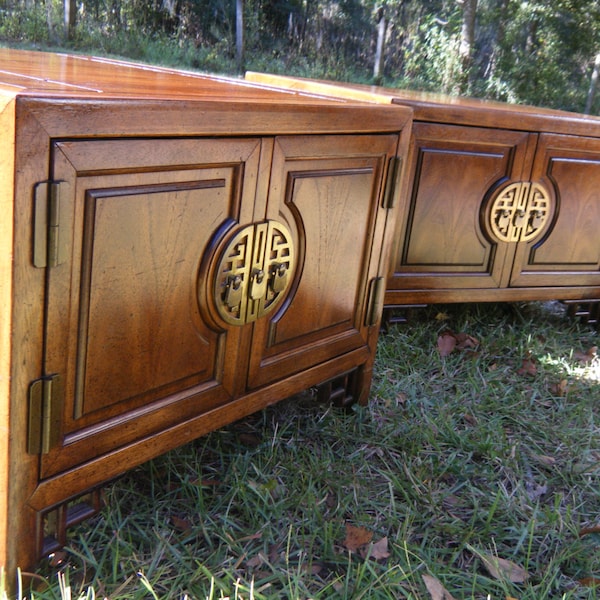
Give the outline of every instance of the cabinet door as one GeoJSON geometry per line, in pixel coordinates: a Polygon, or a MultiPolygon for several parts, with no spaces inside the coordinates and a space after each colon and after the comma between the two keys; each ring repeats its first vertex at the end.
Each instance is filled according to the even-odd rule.
{"type": "Polygon", "coordinates": [[[521,132],[425,123],[414,123],[408,176],[409,202],[405,219],[401,224],[392,278],[388,285],[388,290],[409,290],[480,288],[492,288],[507,284],[503,279],[504,260],[510,260],[515,245],[495,241],[485,226],[485,200],[497,185],[510,179],[519,179],[533,149],[530,137],[525,133],[521,132]]]}
{"type": "Polygon", "coordinates": [[[383,183],[389,159],[396,154],[398,139],[396,135],[362,136],[305,136],[277,138],[274,143],[273,162],[266,217],[284,223],[290,231],[297,254],[297,265],[288,296],[270,318],[257,321],[254,325],[253,350],[250,363],[249,386],[256,387],[307,369],[357,349],[364,349],[363,363],[369,355],[369,331],[375,328],[365,325],[365,314],[370,280],[386,273],[386,265],[380,264],[385,225],[391,211],[382,208],[383,183]]]}
{"type": "Polygon", "coordinates": [[[511,286],[600,286],[600,140],[596,139],[562,135],[541,134],[530,180],[542,184],[552,202],[553,211],[545,227],[536,238],[526,243],[519,244],[516,254],[511,286]]]}
{"type": "Polygon", "coordinates": [[[261,146],[260,140],[186,140],[152,140],[72,141],[56,142],[53,148],[53,179],[61,181],[60,236],[65,255],[58,266],[48,268],[46,374],[59,374],[64,392],[61,444],[42,457],[41,477],[46,477],[176,425],[232,399],[239,385],[233,373],[243,359],[237,355],[244,329],[217,327],[206,318],[198,292],[203,261],[221,230],[233,223],[251,222],[261,146]]]}

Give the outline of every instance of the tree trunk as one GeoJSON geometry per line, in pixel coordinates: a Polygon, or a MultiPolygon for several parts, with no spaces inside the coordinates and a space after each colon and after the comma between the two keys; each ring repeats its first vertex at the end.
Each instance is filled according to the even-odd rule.
{"type": "Polygon", "coordinates": [[[236,54],[237,68],[240,74],[244,69],[244,0],[236,0],[236,54]]]}
{"type": "Polygon", "coordinates": [[[598,85],[598,81],[600,76],[600,52],[596,56],[592,73],[585,107],[584,114],[590,114],[592,109],[598,85]]]}
{"type": "Polygon", "coordinates": [[[377,12],[377,41],[374,65],[373,76],[375,84],[379,84],[381,83],[383,67],[384,47],[386,31],[386,22],[385,13],[383,8],[379,8],[377,12]]]}
{"type": "Polygon", "coordinates": [[[46,19],[49,38],[52,41],[54,41],[54,21],[53,8],[53,4],[52,0],[45,0],[46,15],[46,19]]]}
{"type": "Polygon", "coordinates": [[[76,0],[64,0],[64,18],[65,34],[67,39],[72,39],[76,23],[76,11],[77,9],[76,0]]]}
{"type": "Polygon", "coordinates": [[[460,94],[468,93],[470,87],[471,71],[473,60],[473,53],[475,34],[475,25],[477,6],[477,0],[458,0],[462,5],[463,15],[459,50],[460,70],[458,85],[458,90],[460,94]]]}

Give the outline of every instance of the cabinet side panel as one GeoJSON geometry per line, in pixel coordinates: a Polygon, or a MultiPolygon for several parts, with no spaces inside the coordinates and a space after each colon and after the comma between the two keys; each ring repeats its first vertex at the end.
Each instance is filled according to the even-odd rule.
{"type": "Polygon", "coordinates": [[[13,233],[14,153],[15,149],[14,132],[15,112],[13,99],[0,98],[0,131],[4,132],[0,148],[0,213],[0,288],[0,306],[3,312],[0,321],[0,565],[7,565],[7,513],[8,509],[7,494],[8,487],[9,431],[10,376],[11,362],[11,320],[9,316],[12,309],[12,255],[13,233]]]}

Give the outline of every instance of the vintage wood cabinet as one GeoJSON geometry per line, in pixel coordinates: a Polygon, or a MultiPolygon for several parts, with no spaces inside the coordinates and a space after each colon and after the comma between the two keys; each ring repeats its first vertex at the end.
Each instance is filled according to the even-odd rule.
{"type": "Polygon", "coordinates": [[[62,544],[67,526],[94,509],[85,500],[67,503],[139,463],[306,388],[317,386],[343,401],[367,399],[396,211],[400,204],[396,164],[407,148],[411,111],[267,90],[244,82],[97,59],[0,49],[0,426],[0,565],[30,567],[41,553],[62,544]]]}
{"type": "Polygon", "coordinates": [[[414,121],[403,193],[405,211],[399,221],[385,301],[387,307],[440,302],[539,300],[553,299],[577,301],[600,300],[600,119],[571,113],[485,101],[356,85],[337,84],[254,73],[247,73],[247,80],[281,88],[307,91],[323,95],[408,106],[414,110],[414,121]]]}

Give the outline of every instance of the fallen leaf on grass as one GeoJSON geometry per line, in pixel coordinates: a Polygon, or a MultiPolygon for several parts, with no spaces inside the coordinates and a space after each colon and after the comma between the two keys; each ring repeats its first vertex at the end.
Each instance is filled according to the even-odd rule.
{"type": "Polygon", "coordinates": [[[498,580],[507,580],[513,583],[523,583],[528,579],[529,575],[523,568],[512,561],[495,556],[479,553],[479,555],[491,576],[498,580]]]}
{"type": "Polygon", "coordinates": [[[568,382],[566,379],[562,379],[557,383],[550,386],[550,390],[553,395],[560,397],[565,397],[567,393],[568,389],[568,382]]]}
{"type": "Polygon", "coordinates": [[[533,502],[537,500],[547,493],[548,490],[547,485],[543,484],[542,485],[538,484],[532,481],[526,483],[525,487],[527,496],[533,502]]]}
{"type": "Polygon", "coordinates": [[[173,514],[170,518],[172,525],[179,531],[183,533],[187,533],[191,531],[192,525],[190,521],[184,518],[179,517],[173,514]]]}
{"type": "Polygon", "coordinates": [[[574,358],[578,361],[583,364],[590,362],[596,358],[598,350],[598,346],[593,346],[585,352],[578,351],[574,353],[574,358]]]}
{"type": "Polygon", "coordinates": [[[407,394],[403,392],[399,392],[396,397],[396,402],[398,406],[403,406],[406,404],[407,400],[407,394]]]}
{"type": "Polygon", "coordinates": [[[429,575],[422,575],[423,580],[432,600],[454,600],[453,596],[447,591],[437,578],[429,575]]]}
{"type": "Polygon", "coordinates": [[[477,348],[479,345],[479,341],[471,335],[464,333],[460,333],[456,334],[449,330],[447,330],[438,335],[437,346],[440,356],[444,357],[450,355],[455,350],[471,350],[477,348]]]}
{"type": "Polygon", "coordinates": [[[459,333],[455,336],[457,340],[457,349],[462,350],[471,349],[476,349],[479,345],[479,341],[471,335],[464,333],[459,333]]]}
{"type": "Polygon", "coordinates": [[[266,561],[266,557],[260,552],[253,557],[252,557],[246,562],[246,566],[251,569],[255,569],[263,565],[266,561]]]}
{"type": "Polygon", "coordinates": [[[478,424],[478,420],[476,416],[470,413],[464,413],[463,415],[463,419],[470,425],[475,426],[478,424]]]}
{"type": "Polygon", "coordinates": [[[388,538],[384,537],[377,542],[371,543],[373,544],[363,546],[359,548],[359,553],[362,558],[370,558],[374,560],[383,560],[390,557],[390,553],[388,547],[388,538]]]}
{"type": "Polygon", "coordinates": [[[579,538],[589,534],[600,534],[600,525],[596,525],[596,526],[587,527],[580,530],[579,534],[579,538]]]}
{"type": "Polygon", "coordinates": [[[548,467],[552,467],[557,463],[556,458],[546,455],[532,454],[532,458],[538,462],[542,465],[548,467]]]}
{"type": "Polygon", "coordinates": [[[457,344],[457,340],[451,332],[444,332],[438,336],[437,345],[438,351],[441,357],[445,357],[450,355],[454,350],[457,344]]]}
{"type": "Polygon", "coordinates": [[[521,367],[517,371],[517,375],[524,375],[533,376],[537,375],[537,370],[536,361],[534,357],[529,356],[523,359],[521,367]]]}
{"type": "Polygon", "coordinates": [[[352,552],[356,552],[360,547],[370,543],[373,536],[372,532],[363,527],[357,527],[350,524],[346,523],[346,537],[343,543],[345,548],[352,552]]]}
{"type": "Polygon", "coordinates": [[[599,578],[591,577],[587,577],[582,579],[578,580],[579,584],[585,587],[596,587],[600,586],[600,580],[599,578]]]}

